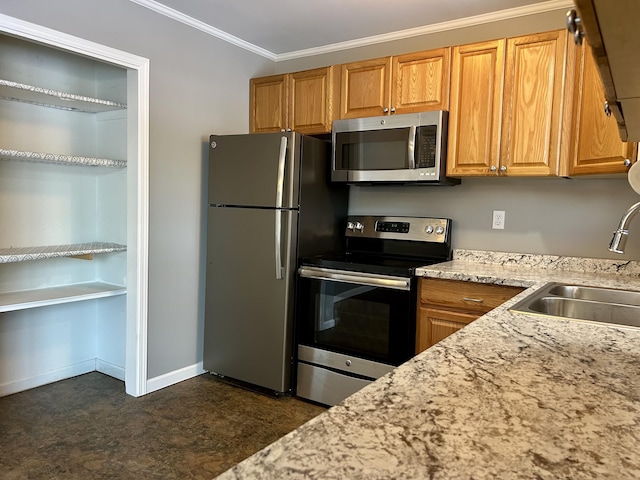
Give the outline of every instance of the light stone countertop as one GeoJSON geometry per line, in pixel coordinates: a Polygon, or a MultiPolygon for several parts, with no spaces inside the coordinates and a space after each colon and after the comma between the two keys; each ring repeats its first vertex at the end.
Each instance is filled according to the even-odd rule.
{"type": "Polygon", "coordinates": [[[549,281],[557,281],[640,290],[640,262],[583,259],[567,257],[455,251],[453,261],[418,269],[417,275],[529,287],[525,291],[419,355],[218,477],[222,480],[237,479],[619,479],[640,478],[640,331],[509,312],[508,308],[549,281]]]}

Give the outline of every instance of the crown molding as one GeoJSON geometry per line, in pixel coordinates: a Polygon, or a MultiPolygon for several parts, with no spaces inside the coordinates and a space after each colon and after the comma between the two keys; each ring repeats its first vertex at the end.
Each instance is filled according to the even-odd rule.
{"type": "Polygon", "coordinates": [[[442,32],[526,16],[567,8],[575,6],[572,0],[550,0],[550,1],[474,16],[404,30],[347,41],[309,49],[294,51],[282,54],[276,54],[276,61],[282,61],[323,54],[360,47],[442,32]]]}
{"type": "Polygon", "coordinates": [[[205,23],[171,8],[161,4],[154,0],[129,0],[132,2],[149,9],[174,20],[182,23],[225,41],[232,44],[273,61],[278,61],[277,55],[267,50],[243,40],[205,23]]]}
{"type": "Polygon", "coordinates": [[[449,21],[378,35],[301,50],[278,54],[274,53],[243,40],[169,7],[163,5],[154,0],[130,0],[130,1],[187,25],[202,31],[234,45],[276,62],[306,57],[366,46],[452,30],[484,24],[573,7],[573,0],[551,0],[521,7],[517,7],[480,15],[449,21]]]}

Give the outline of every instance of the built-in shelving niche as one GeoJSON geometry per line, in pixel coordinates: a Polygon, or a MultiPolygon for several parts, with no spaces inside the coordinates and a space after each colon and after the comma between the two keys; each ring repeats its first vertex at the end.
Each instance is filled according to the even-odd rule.
{"type": "Polygon", "coordinates": [[[147,105],[140,102],[141,88],[148,89],[147,60],[0,15],[0,178],[0,396],[96,369],[127,382],[126,391],[134,396],[146,393],[146,361],[143,357],[146,339],[146,307],[141,307],[140,291],[146,292],[146,243],[137,241],[141,237],[146,240],[146,203],[140,204],[140,185],[145,186],[147,158],[140,155],[140,141],[147,141],[147,105]],[[142,332],[141,338],[131,338],[127,332],[142,332]],[[127,105],[133,100],[133,112],[127,105]]]}

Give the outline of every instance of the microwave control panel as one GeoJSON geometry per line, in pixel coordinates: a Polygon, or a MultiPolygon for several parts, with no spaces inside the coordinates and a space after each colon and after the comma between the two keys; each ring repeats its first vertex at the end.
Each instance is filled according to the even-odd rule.
{"type": "Polygon", "coordinates": [[[418,151],[417,168],[432,168],[436,166],[437,134],[437,126],[433,125],[434,126],[423,126],[418,128],[419,135],[417,153],[418,151]]]}

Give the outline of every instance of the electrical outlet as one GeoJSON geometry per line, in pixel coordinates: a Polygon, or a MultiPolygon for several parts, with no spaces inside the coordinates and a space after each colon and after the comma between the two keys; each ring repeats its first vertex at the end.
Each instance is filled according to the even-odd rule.
{"type": "Polygon", "coordinates": [[[492,225],[492,229],[504,229],[505,227],[505,220],[506,216],[505,211],[493,211],[492,225]]]}

